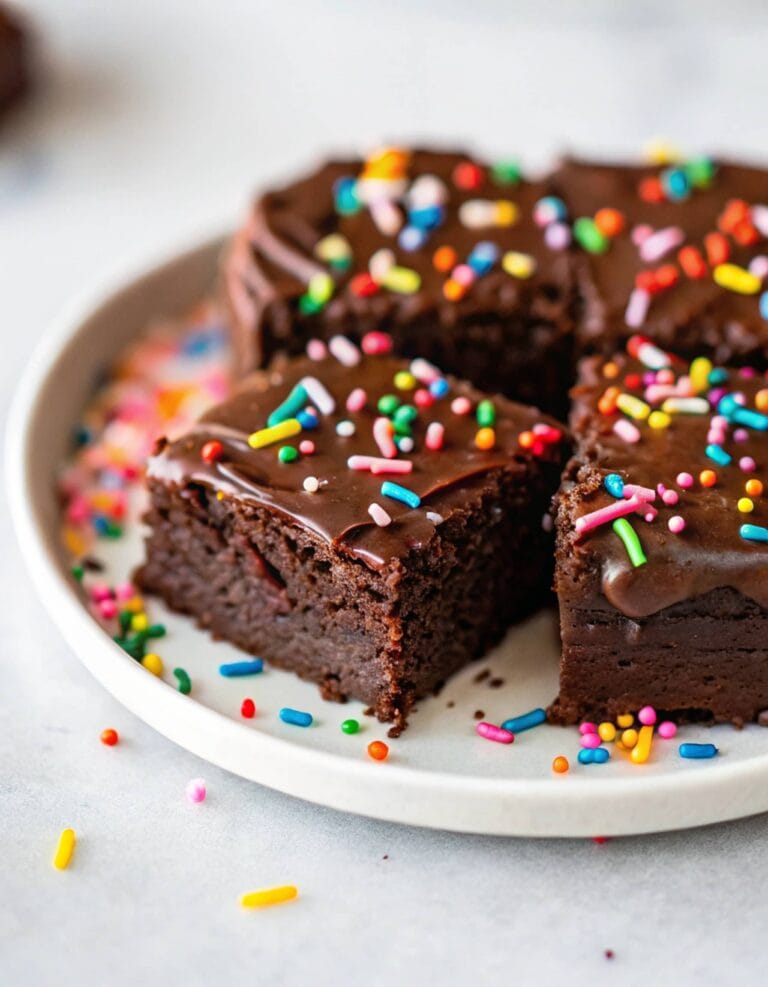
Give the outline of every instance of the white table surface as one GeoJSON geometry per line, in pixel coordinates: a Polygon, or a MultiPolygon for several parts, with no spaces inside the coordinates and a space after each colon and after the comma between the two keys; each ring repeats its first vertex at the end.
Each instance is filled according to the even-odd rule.
{"type": "MultiPolygon", "coordinates": [[[[764,979],[768,914],[768,820],[763,817],[704,830],[607,843],[507,840],[442,834],[371,822],[304,804],[227,775],[173,746],[120,708],[86,673],[48,620],[23,569],[1,494],[0,511],[0,662],[0,982],[4,984],[217,984],[240,980],[260,984],[469,983],[708,984],[764,979]],[[243,912],[236,901],[243,890],[285,882],[300,886],[298,902],[262,913],[243,912]],[[75,863],[65,874],[51,869],[51,852],[64,825],[79,833],[75,863]],[[209,796],[203,807],[186,803],[183,786],[196,775],[207,779],[209,796]],[[123,742],[112,751],[97,740],[105,726],[117,727],[123,742]]],[[[768,8],[757,3],[506,2],[442,0],[242,2],[219,0],[37,0],[27,5],[46,41],[50,88],[0,139],[0,364],[2,410],[37,338],[65,300],[121,260],[235,220],[254,185],[331,147],[345,149],[391,137],[462,135],[490,153],[525,149],[528,162],[540,162],[558,148],[632,152],[649,136],[664,133],[692,150],[723,148],[768,155],[765,48],[768,8]]]]}

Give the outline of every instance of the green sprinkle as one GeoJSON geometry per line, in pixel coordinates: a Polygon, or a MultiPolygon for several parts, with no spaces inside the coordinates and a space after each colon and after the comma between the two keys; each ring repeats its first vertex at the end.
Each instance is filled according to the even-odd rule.
{"type": "Polygon", "coordinates": [[[638,567],[644,565],[647,561],[637,534],[629,522],[626,518],[619,518],[613,522],[612,527],[615,533],[621,538],[633,567],[638,567]]]}
{"type": "Polygon", "coordinates": [[[307,292],[308,296],[317,304],[324,305],[332,296],[334,288],[334,282],[330,275],[321,271],[311,277],[308,285],[307,292]]]}
{"type": "Polygon", "coordinates": [[[323,304],[318,302],[306,293],[300,296],[298,303],[299,309],[302,314],[309,315],[315,314],[323,309],[323,304]]]}
{"type": "Polygon", "coordinates": [[[79,564],[74,564],[71,568],[71,574],[75,580],[79,582],[83,579],[84,573],[84,567],[79,564]]]}
{"type": "Polygon", "coordinates": [[[360,726],[359,722],[355,719],[348,719],[342,722],[341,727],[342,732],[349,735],[355,734],[359,732],[360,726]]]}
{"type": "Polygon", "coordinates": [[[278,451],[278,457],[279,461],[286,464],[295,462],[300,457],[298,452],[293,446],[281,446],[278,451]]]}
{"type": "Polygon", "coordinates": [[[711,184],[715,174],[716,167],[711,158],[702,157],[689,160],[683,165],[683,169],[688,180],[691,185],[696,188],[706,188],[711,184]]]}
{"type": "Polygon", "coordinates": [[[128,610],[123,610],[119,612],[118,619],[120,628],[124,635],[126,634],[130,628],[133,616],[132,612],[128,610]]]}
{"type": "Polygon", "coordinates": [[[390,416],[397,410],[400,405],[400,400],[394,395],[389,394],[381,397],[377,404],[377,408],[382,415],[390,416]]]}
{"type": "Polygon", "coordinates": [[[521,167],[518,162],[510,160],[496,162],[492,167],[491,174],[493,179],[497,184],[504,185],[516,185],[521,181],[522,175],[521,167]]]}
{"type": "Polygon", "coordinates": [[[395,435],[400,436],[412,437],[413,431],[409,423],[395,419],[393,422],[393,426],[395,435]]]}
{"type": "Polygon", "coordinates": [[[165,636],[166,632],[165,624],[153,624],[146,628],[144,634],[146,638],[160,638],[165,636]]]}
{"type": "Polygon", "coordinates": [[[189,695],[191,691],[192,685],[189,675],[185,670],[179,667],[173,670],[174,675],[178,681],[178,691],[185,695],[189,695]]]}
{"type": "Polygon", "coordinates": [[[586,217],[581,217],[576,219],[573,225],[573,234],[577,242],[589,253],[598,254],[604,253],[608,248],[610,244],[610,240],[600,232],[593,219],[586,217]]]}
{"type": "Polygon", "coordinates": [[[478,405],[476,411],[476,422],[482,427],[491,427],[495,424],[496,418],[495,408],[493,402],[489,400],[481,400],[478,405]]]}
{"type": "Polygon", "coordinates": [[[340,272],[346,272],[352,267],[352,261],[351,257],[340,257],[330,260],[328,263],[331,268],[340,272]]]}
{"type": "Polygon", "coordinates": [[[414,405],[404,404],[396,409],[392,420],[397,424],[411,425],[418,416],[418,410],[414,405]]]}

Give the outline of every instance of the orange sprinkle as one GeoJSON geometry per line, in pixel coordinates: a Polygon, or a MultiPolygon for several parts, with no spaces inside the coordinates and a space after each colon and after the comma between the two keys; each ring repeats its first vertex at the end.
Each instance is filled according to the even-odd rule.
{"type": "Polygon", "coordinates": [[[755,405],[757,409],[762,412],[768,411],[768,388],[765,388],[758,391],[755,397],[755,405]]]}
{"type": "Polygon", "coordinates": [[[650,203],[658,203],[664,201],[665,196],[663,188],[659,179],[651,176],[643,179],[638,186],[638,194],[643,201],[650,203]]]}
{"type": "Polygon", "coordinates": [[[615,379],[619,374],[619,367],[615,362],[609,361],[604,364],[602,371],[604,377],[610,379],[615,379]]]}
{"type": "Polygon", "coordinates": [[[441,246],[433,253],[433,264],[436,270],[442,273],[446,273],[454,268],[457,262],[458,258],[456,251],[451,246],[441,246]]]}
{"type": "Polygon", "coordinates": [[[564,756],[556,756],[552,763],[552,770],[556,773],[562,774],[568,772],[569,768],[569,760],[564,756]]]}
{"type": "Polygon", "coordinates": [[[370,757],[378,761],[384,761],[388,757],[389,751],[388,745],[382,741],[376,740],[370,743],[367,748],[367,751],[370,757]]]}
{"type": "Polygon", "coordinates": [[[482,450],[489,450],[493,448],[495,444],[495,433],[493,428],[486,427],[478,430],[475,437],[475,445],[482,450]]]}
{"type": "Polygon", "coordinates": [[[707,264],[699,250],[695,247],[689,245],[681,248],[677,255],[678,261],[684,272],[690,279],[700,279],[706,277],[708,272],[707,264]]]}
{"type": "Polygon", "coordinates": [[[712,487],[717,483],[717,475],[714,470],[706,469],[700,472],[699,479],[701,485],[707,488],[712,487]]]}
{"type": "Polygon", "coordinates": [[[443,285],[443,295],[450,301],[456,301],[461,299],[466,292],[466,287],[450,277],[443,285]]]}
{"type": "Polygon", "coordinates": [[[745,485],[745,492],[751,497],[759,497],[763,492],[763,483],[757,479],[749,479],[745,485]]]}
{"type": "Polygon", "coordinates": [[[760,234],[748,218],[741,221],[734,226],[731,234],[733,238],[739,245],[748,246],[753,245],[759,241],[760,234]]]}
{"type": "Polygon", "coordinates": [[[654,273],[657,286],[662,289],[670,288],[676,284],[679,279],[679,275],[677,267],[671,263],[658,267],[654,273]]]}
{"type": "Polygon", "coordinates": [[[613,386],[606,389],[598,402],[598,409],[602,415],[609,415],[615,412],[617,400],[621,393],[618,387],[613,386]]]}
{"type": "Polygon", "coordinates": [[[727,262],[730,256],[730,246],[727,239],[722,233],[714,232],[707,234],[704,238],[704,244],[708,262],[713,267],[727,262]]]}
{"type": "Polygon", "coordinates": [[[622,232],[625,226],[625,219],[623,214],[618,210],[613,208],[605,207],[598,210],[594,217],[594,222],[599,231],[605,236],[609,237],[613,237],[622,232]]]}
{"type": "Polygon", "coordinates": [[[521,448],[528,449],[532,447],[536,441],[536,437],[532,431],[523,431],[518,437],[518,442],[521,448]]]}
{"type": "Polygon", "coordinates": [[[727,202],[717,221],[718,229],[724,233],[732,233],[737,226],[744,221],[749,220],[750,214],[748,203],[741,199],[732,199],[727,202]]]}

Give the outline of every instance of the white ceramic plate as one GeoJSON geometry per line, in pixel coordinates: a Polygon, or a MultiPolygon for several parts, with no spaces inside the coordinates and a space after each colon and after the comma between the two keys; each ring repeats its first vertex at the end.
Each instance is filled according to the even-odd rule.
{"type": "MultiPolygon", "coordinates": [[[[78,600],[58,545],[59,513],[54,493],[56,468],[67,456],[70,437],[96,377],[151,318],[181,312],[211,288],[221,241],[217,239],[175,256],[70,308],[47,334],[30,365],[16,397],[9,422],[7,472],[14,521],[40,597],[81,661],[120,702],[163,734],[203,758],[257,782],[324,805],[389,820],[453,830],[506,835],[555,836],[619,835],[695,826],[768,810],[768,729],[683,729],[682,739],[715,741],[721,752],[716,760],[700,762],[679,759],[676,741],[656,741],[652,761],[639,767],[616,755],[607,765],[579,766],[577,731],[545,726],[520,734],[510,747],[485,741],[474,734],[476,709],[493,723],[548,703],[556,693],[557,639],[553,614],[542,613],[511,633],[500,648],[450,681],[440,696],[422,702],[405,735],[390,743],[390,759],[378,764],[365,755],[368,742],[386,737],[386,728],[363,715],[360,704],[337,705],[323,702],[315,688],[275,669],[249,679],[225,679],[218,674],[218,664],[236,659],[240,653],[196,630],[188,620],[166,613],[159,603],[150,604],[151,617],[166,622],[169,632],[161,650],[167,669],[182,664],[193,678],[193,695],[186,697],[145,670],[113,643],[78,600]],[[311,711],[316,721],[308,730],[286,725],[276,715],[283,705],[311,711]],[[260,713],[250,722],[239,717],[241,699],[251,695],[260,713]],[[568,775],[554,775],[550,764],[556,754],[565,754],[572,764],[568,775]],[[340,732],[342,720],[357,717],[364,727],[355,737],[340,732]],[[496,689],[474,679],[486,667],[505,683],[496,689]]],[[[98,550],[116,577],[127,575],[141,556],[139,532],[98,550]]]]}

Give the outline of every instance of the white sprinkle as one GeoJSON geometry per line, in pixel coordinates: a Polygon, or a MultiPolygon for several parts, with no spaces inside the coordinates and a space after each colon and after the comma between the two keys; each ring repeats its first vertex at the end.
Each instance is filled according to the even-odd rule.
{"type": "Polygon", "coordinates": [[[401,437],[397,443],[399,451],[407,454],[413,451],[414,447],[414,441],[410,436],[401,437]]]}
{"type": "Polygon", "coordinates": [[[392,250],[385,248],[381,248],[371,255],[368,266],[371,277],[378,283],[384,280],[390,270],[395,264],[396,259],[392,250]]]}
{"type": "Polygon", "coordinates": [[[370,213],[380,233],[386,236],[394,236],[401,229],[403,222],[403,217],[399,208],[390,199],[381,199],[370,203],[370,213]]]}
{"type": "Polygon", "coordinates": [[[361,355],[360,350],[347,338],[340,335],[336,335],[328,342],[328,347],[333,356],[344,366],[349,367],[353,367],[360,363],[361,355]]]}
{"type": "Polygon", "coordinates": [[[413,208],[420,208],[443,204],[448,199],[448,189],[444,182],[436,176],[431,174],[424,174],[415,178],[408,190],[406,197],[409,205],[413,208]]]}
{"type": "Polygon", "coordinates": [[[311,493],[316,493],[320,486],[318,478],[314,476],[307,476],[303,482],[303,487],[306,492],[311,493]]]}
{"type": "Polygon", "coordinates": [[[429,384],[441,377],[441,372],[433,365],[423,358],[415,358],[410,365],[410,372],[418,381],[424,384],[429,384]]]}
{"type": "Polygon", "coordinates": [[[667,413],[674,414],[706,415],[711,411],[709,403],[705,398],[695,397],[670,397],[665,400],[662,405],[662,410],[667,413]]]}
{"type": "Polygon", "coordinates": [[[444,519],[441,515],[435,512],[427,511],[426,514],[427,519],[431,522],[436,526],[443,523],[444,519]]]}
{"type": "Polygon", "coordinates": [[[342,437],[352,437],[355,433],[355,426],[353,422],[349,420],[342,420],[336,424],[336,434],[342,437]]]}
{"type": "Polygon", "coordinates": [[[376,524],[381,527],[385,527],[391,523],[392,518],[378,503],[374,502],[369,505],[368,512],[371,517],[376,524]]]}
{"type": "Polygon", "coordinates": [[[751,274],[763,280],[768,276],[768,256],[764,255],[758,255],[750,261],[748,269],[751,274]]]}
{"type": "Polygon", "coordinates": [[[751,218],[754,225],[763,236],[768,236],[768,206],[764,205],[757,205],[752,207],[751,212],[751,218]]]}
{"type": "Polygon", "coordinates": [[[634,289],[631,293],[625,313],[625,323],[632,328],[639,328],[645,320],[650,303],[651,297],[650,293],[640,289],[634,289]]]}
{"type": "Polygon", "coordinates": [[[683,243],[685,239],[684,231],[679,227],[671,226],[656,231],[644,239],[639,249],[641,259],[648,264],[660,259],[671,250],[683,243]]]}
{"type": "Polygon", "coordinates": [[[321,382],[317,378],[310,376],[306,376],[300,382],[300,386],[304,387],[310,400],[314,403],[322,414],[327,415],[332,414],[335,409],[335,401],[332,396],[321,382]]]}
{"type": "Polygon", "coordinates": [[[613,426],[613,432],[626,442],[630,444],[635,444],[640,440],[641,436],[639,429],[632,423],[626,419],[618,419],[613,426]]]}

